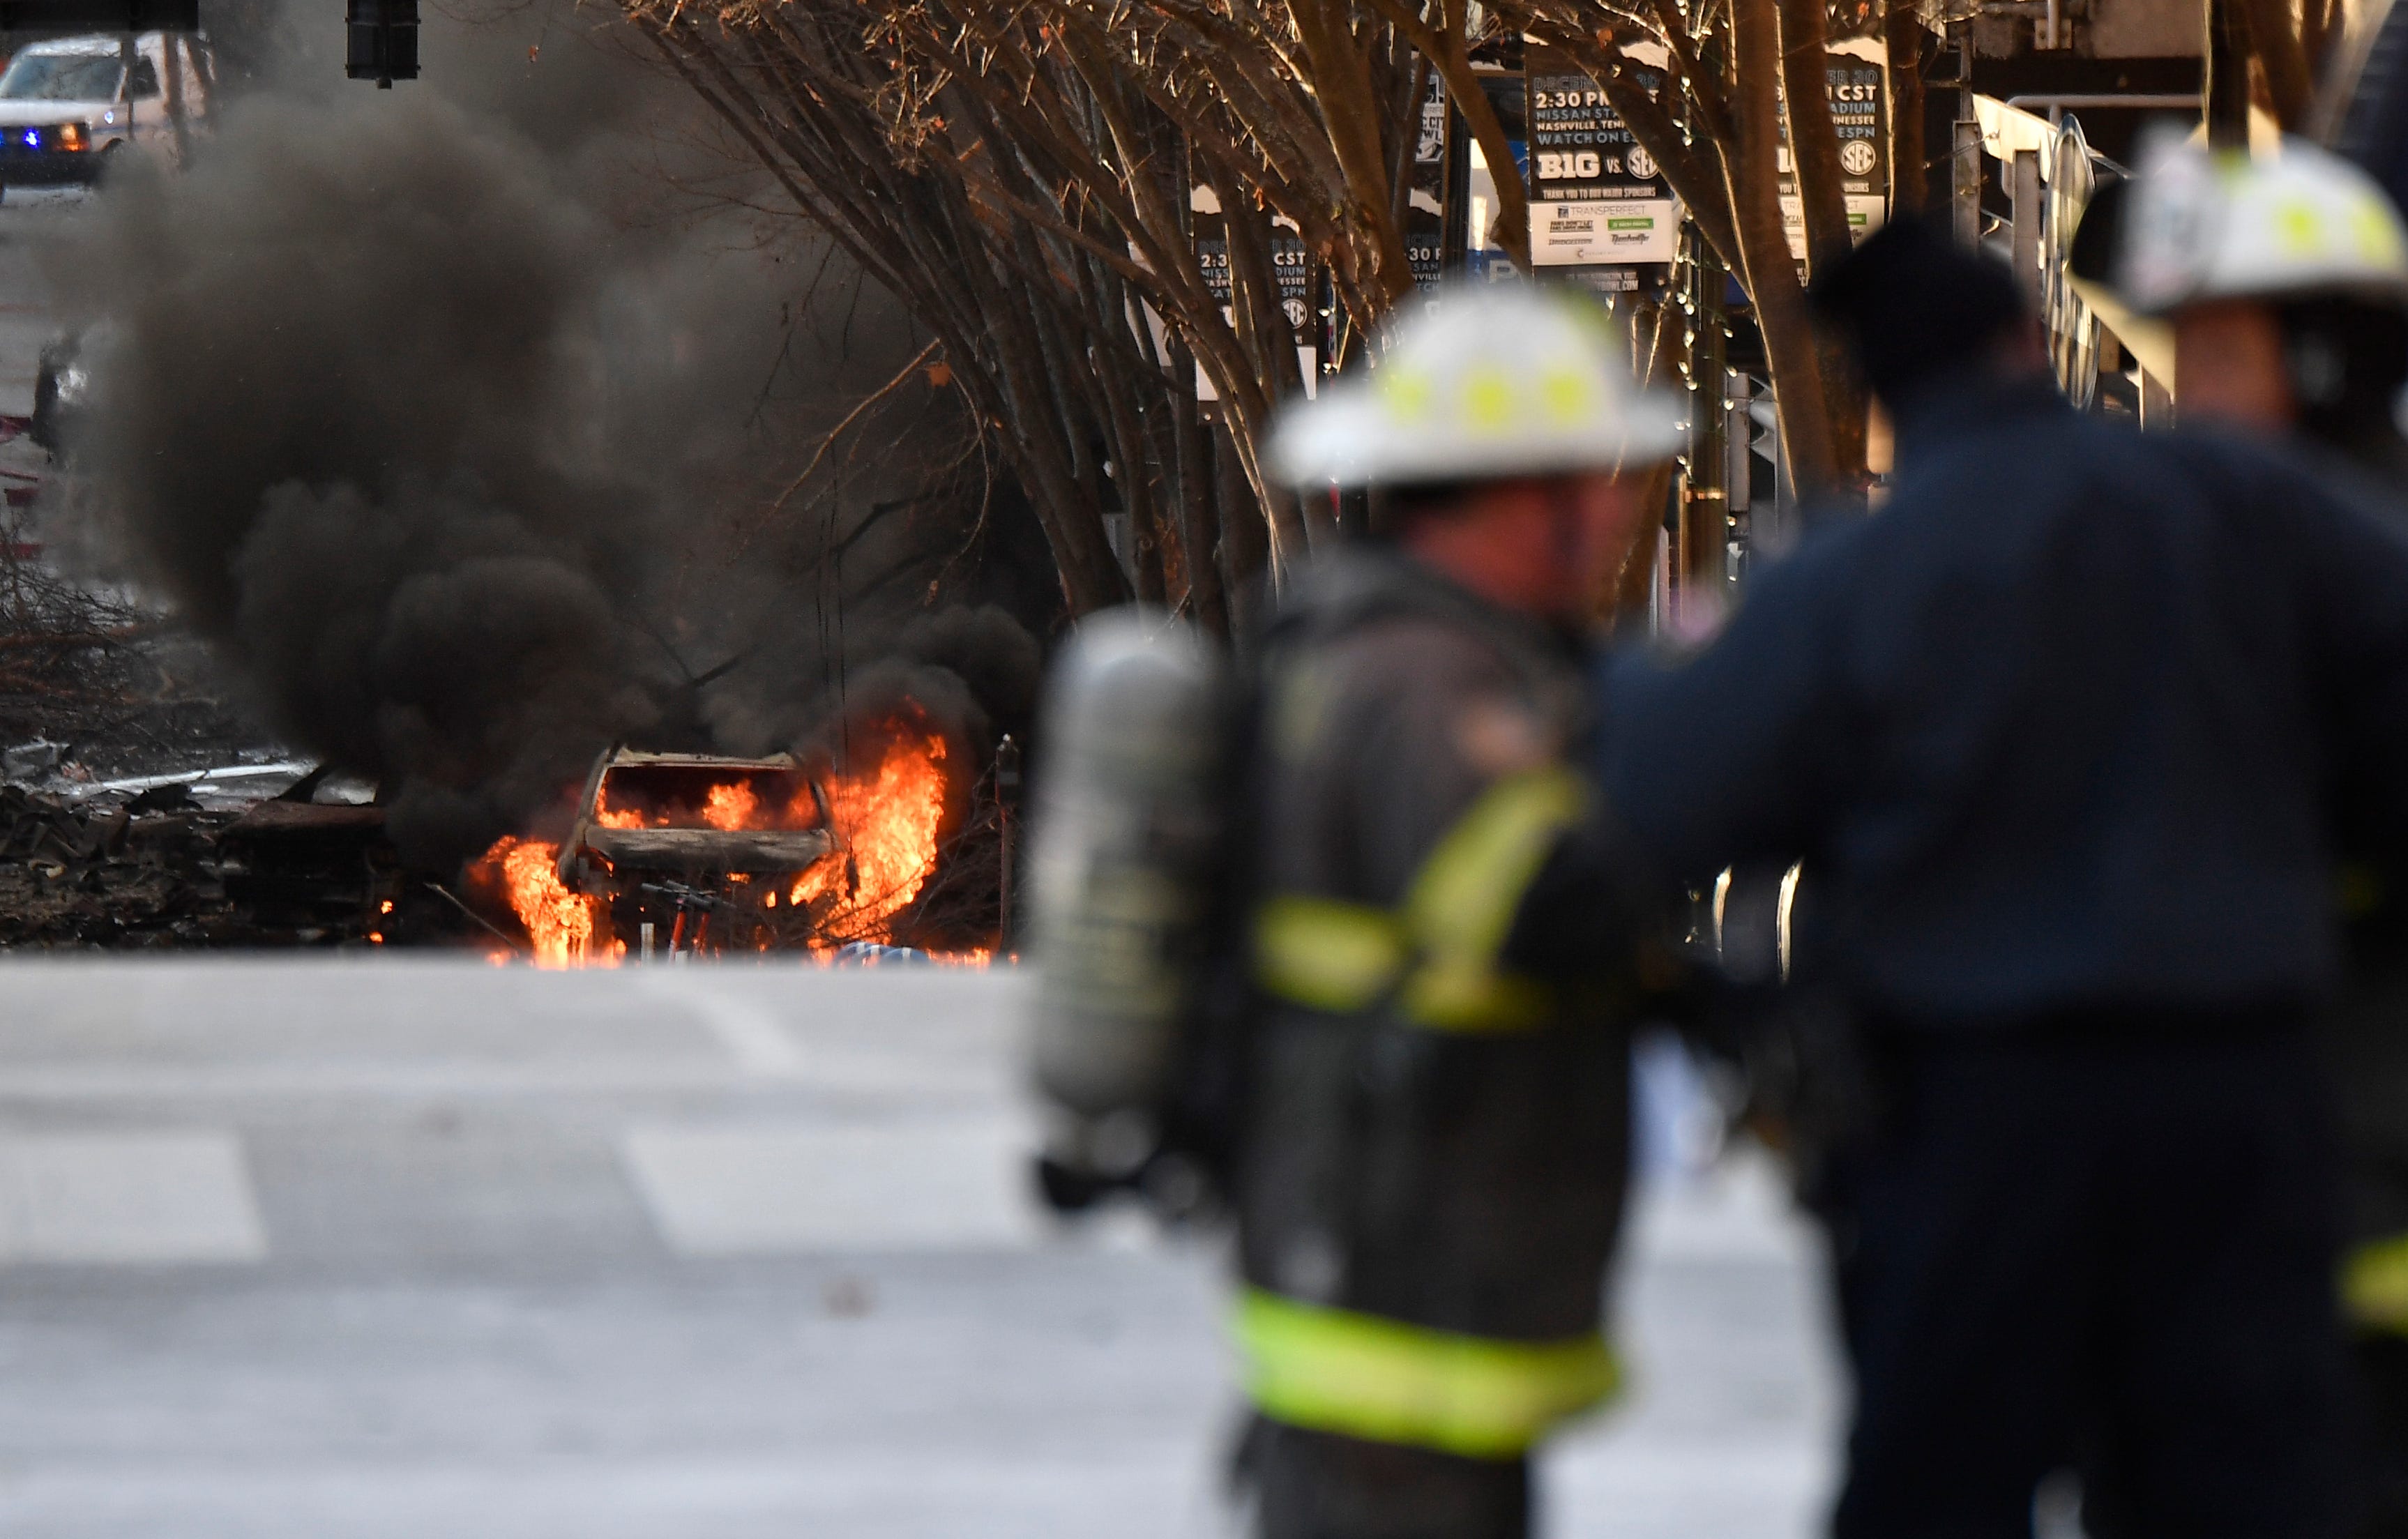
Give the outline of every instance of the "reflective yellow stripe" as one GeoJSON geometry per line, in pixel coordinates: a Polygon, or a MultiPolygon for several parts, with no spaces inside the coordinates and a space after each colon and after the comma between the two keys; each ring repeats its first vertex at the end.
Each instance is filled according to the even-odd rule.
{"type": "Polygon", "coordinates": [[[1509,777],[1489,787],[1440,841],[1408,889],[1403,908],[1407,931],[1418,942],[1424,960],[1405,987],[1403,1001],[1407,1014],[1424,1026],[1451,1030],[1514,1029],[1535,1025],[1544,1017],[1550,1003],[1548,992],[1533,983],[1499,972],[1497,962],[1523,899],[1558,837],[1583,816],[1587,799],[1581,781],[1567,769],[1551,768],[1509,777]]]}
{"type": "Polygon", "coordinates": [[[1558,766],[1508,777],[1490,785],[1440,840],[1413,880],[1403,904],[1407,926],[1426,945],[1492,957],[1505,940],[1516,906],[1558,836],[1582,817],[1586,794],[1577,775],[1558,766]]]}
{"type": "Polygon", "coordinates": [[[1340,1014],[1368,1009],[1401,983],[1400,1004],[1408,1018],[1437,1030],[1520,1030],[1543,1021],[1552,1000],[1543,985],[1499,971],[1497,962],[1521,901],[1557,838],[1584,815],[1587,797],[1580,780],[1568,770],[1553,768],[1510,777],[1490,786],[1443,837],[1415,876],[1398,918],[1371,906],[1287,894],[1267,899],[1256,918],[1256,973],[1265,987],[1297,1003],[1340,1014]]]}
{"type": "Polygon", "coordinates": [[[1546,1344],[1512,1342],[1424,1329],[1354,1312],[1305,1304],[1257,1288],[1240,1295],[1235,1330],[1253,1402],[1265,1415],[1290,1425],[1480,1458],[1517,1457],[1557,1423],[1609,1398],[1619,1386],[1620,1369],[1600,1332],[1546,1344]]]}
{"type": "Polygon", "coordinates": [[[1332,899],[1284,894],[1265,901],[1255,918],[1256,977],[1263,985],[1284,998],[1313,1008],[1342,1014],[1369,1009],[1393,987],[1408,961],[1407,942],[1395,917],[1376,908],[1332,899]]]}
{"type": "Polygon", "coordinates": [[[1527,1029],[1543,1024],[1555,1002],[1554,993],[1539,982],[1485,968],[1446,967],[1433,961],[1408,979],[1401,998],[1405,1014],[1418,1025],[1437,1030],[1471,1033],[1527,1029]]]}
{"type": "Polygon", "coordinates": [[[2408,1335],[2408,1233],[2358,1246],[2345,1259],[2341,1291],[2345,1313],[2352,1322],[2362,1327],[2408,1335]]]}

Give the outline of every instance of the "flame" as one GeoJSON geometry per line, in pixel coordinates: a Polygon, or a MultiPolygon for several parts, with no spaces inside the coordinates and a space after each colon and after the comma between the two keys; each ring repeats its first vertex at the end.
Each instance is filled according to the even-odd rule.
{"type": "MultiPolygon", "coordinates": [[[[818,811],[807,789],[789,806],[764,812],[753,785],[742,779],[710,784],[698,825],[727,831],[767,827],[806,828],[818,826],[818,811]]],[[[610,805],[610,787],[607,782],[595,799],[593,823],[605,827],[628,829],[697,826],[678,820],[690,814],[672,809],[655,809],[649,817],[639,806],[621,810],[610,805]]]]}
{"type": "Polygon", "coordinates": [[[480,865],[499,873],[500,883],[533,943],[538,967],[565,968],[587,963],[594,935],[598,900],[569,891],[559,880],[555,867],[558,854],[557,844],[505,836],[487,851],[480,865]]]}
{"type": "MultiPolygon", "coordinates": [[[[913,716],[888,720],[875,764],[857,772],[835,774],[823,784],[835,851],[795,880],[789,889],[738,874],[728,877],[725,898],[749,904],[757,891],[763,911],[801,910],[794,923],[809,929],[810,945],[823,961],[849,942],[893,943],[895,919],[918,899],[937,870],[949,789],[946,742],[913,716]]],[[[627,953],[624,941],[597,945],[609,899],[571,891],[557,878],[557,844],[510,836],[498,841],[476,864],[479,879],[506,896],[533,942],[537,965],[551,968],[611,964],[627,953]]],[[[740,779],[709,785],[700,822],[718,829],[819,827],[820,802],[808,784],[788,801],[764,806],[752,781],[740,779]]],[[[610,808],[606,790],[592,813],[595,825],[618,829],[669,826],[671,813],[610,808]]],[[[985,966],[987,953],[967,953],[944,958],[959,965],[985,966]]]]}
{"type": "Polygon", "coordinates": [[[787,898],[796,908],[833,896],[834,904],[819,926],[823,934],[836,942],[890,942],[893,918],[914,900],[936,869],[947,789],[945,741],[934,733],[912,733],[897,722],[873,772],[836,777],[827,786],[831,824],[839,851],[802,875],[787,898]]]}
{"type": "Polygon", "coordinates": [[[750,785],[739,782],[715,784],[710,787],[703,813],[704,820],[710,827],[730,831],[755,827],[759,813],[757,798],[750,785]]]}

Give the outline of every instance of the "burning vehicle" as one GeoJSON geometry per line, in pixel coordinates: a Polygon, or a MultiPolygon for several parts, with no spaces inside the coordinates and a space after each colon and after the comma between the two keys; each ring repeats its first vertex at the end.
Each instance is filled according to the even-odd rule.
{"type": "Polygon", "coordinates": [[[597,758],[560,842],[506,835],[474,865],[472,883],[501,894],[523,927],[539,965],[579,966],[714,954],[814,951],[894,943],[896,923],[938,873],[951,794],[945,739],[914,720],[897,718],[875,735],[876,746],[852,770],[813,769],[788,754],[749,758],[611,748],[597,758]]]}
{"type": "Polygon", "coordinates": [[[726,948],[760,949],[776,936],[778,899],[836,851],[827,793],[789,754],[758,759],[638,752],[622,747],[597,759],[555,866],[563,888],[595,900],[611,939],[636,938],[639,956],[726,948]]]}

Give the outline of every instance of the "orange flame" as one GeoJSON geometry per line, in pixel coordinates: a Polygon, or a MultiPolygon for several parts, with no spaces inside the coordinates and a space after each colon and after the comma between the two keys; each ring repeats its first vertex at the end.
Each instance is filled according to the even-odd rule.
{"type": "Polygon", "coordinates": [[[487,852],[480,863],[490,870],[498,870],[501,884],[534,946],[538,967],[566,968],[587,963],[593,940],[598,901],[570,891],[559,880],[555,867],[558,845],[505,835],[487,852]]]}
{"type": "MultiPolygon", "coordinates": [[[[755,788],[744,781],[734,781],[710,784],[700,815],[703,826],[728,831],[768,827],[812,827],[817,821],[816,808],[807,794],[797,799],[787,819],[779,823],[766,820],[755,788]]],[[[617,809],[609,804],[609,786],[606,784],[596,801],[592,820],[600,827],[617,828],[666,827],[675,826],[670,811],[657,809],[649,819],[640,808],[617,809]]]]}
{"type": "Polygon", "coordinates": [[[898,723],[872,773],[838,776],[827,786],[831,822],[839,851],[803,875],[788,897],[798,908],[833,894],[836,901],[819,928],[832,940],[890,942],[893,918],[916,899],[936,868],[947,790],[945,741],[939,736],[907,734],[898,723]]]}
{"type": "Polygon", "coordinates": [[[739,782],[715,784],[709,788],[703,814],[705,822],[714,828],[732,831],[755,827],[759,813],[757,797],[750,785],[739,782]]]}
{"type": "MultiPolygon", "coordinates": [[[[828,949],[853,942],[892,943],[895,921],[922,893],[939,867],[940,833],[948,802],[947,748],[942,737],[920,725],[915,714],[884,723],[885,741],[873,768],[832,776],[824,785],[835,852],[800,875],[786,893],[766,884],[760,890],[762,910],[808,909],[812,947],[828,949]]],[[[610,965],[625,954],[625,942],[598,946],[608,899],[571,891],[557,878],[557,844],[510,836],[498,841],[477,863],[478,878],[503,892],[532,941],[538,967],[610,965]]],[[[713,828],[813,827],[821,823],[820,804],[808,784],[787,803],[764,807],[752,782],[740,780],[709,785],[699,818],[713,828]]],[[[671,813],[610,808],[606,788],[592,813],[596,826],[621,828],[669,826],[671,813]]],[[[748,901],[749,878],[731,875],[727,897],[748,901]]],[[[948,958],[967,965],[985,966],[984,953],[948,958]]]]}

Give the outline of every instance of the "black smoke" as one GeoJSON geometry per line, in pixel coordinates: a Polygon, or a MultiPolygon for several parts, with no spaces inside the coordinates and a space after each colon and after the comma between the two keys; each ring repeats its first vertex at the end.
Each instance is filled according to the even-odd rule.
{"type": "Polygon", "coordinates": [[[523,816],[599,741],[645,728],[657,711],[623,626],[644,528],[660,519],[660,495],[595,441],[609,414],[575,349],[609,271],[589,254],[602,235],[583,208],[547,186],[520,142],[437,99],[423,97],[370,114],[262,97],[230,107],[208,152],[177,176],[136,164],[93,210],[76,277],[102,302],[92,346],[97,396],[81,452],[142,563],[186,620],[229,651],[280,725],[316,750],[395,781],[394,830],[422,855],[464,846],[523,816]]]}
{"type": "Polygon", "coordinates": [[[797,680],[781,686],[766,677],[723,698],[714,737],[748,752],[776,746],[798,749],[810,761],[847,769],[874,762],[892,724],[934,730],[976,765],[1004,729],[1026,738],[1043,663],[1038,643],[1020,621],[997,606],[953,606],[914,615],[871,632],[861,656],[840,670],[833,683],[808,694],[797,680]]]}
{"type": "MultiPolygon", "coordinates": [[[[406,856],[443,865],[541,817],[612,740],[743,751],[841,741],[846,717],[908,693],[951,736],[974,748],[1025,713],[1038,662],[1023,616],[965,603],[995,488],[980,477],[958,401],[905,366],[928,339],[799,226],[695,214],[745,200],[695,195],[695,153],[666,169],[656,143],[626,130],[630,100],[673,109],[657,89],[595,90],[593,78],[640,81],[624,60],[597,55],[542,93],[553,113],[464,107],[428,91],[265,90],[231,101],[183,169],[133,165],[90,209],[58,275],[87,321],[96,397],[76,455],[138,573],[236,664],[276,725],[311,751],[384,779],[406,856]],[[901,379],[801,496],[777,501],[784,480],[865,395],[901,379]]],[[[507,100],[515,68],[456,39],[429,52],[477,57],[473,91],[507,100]]]]}

